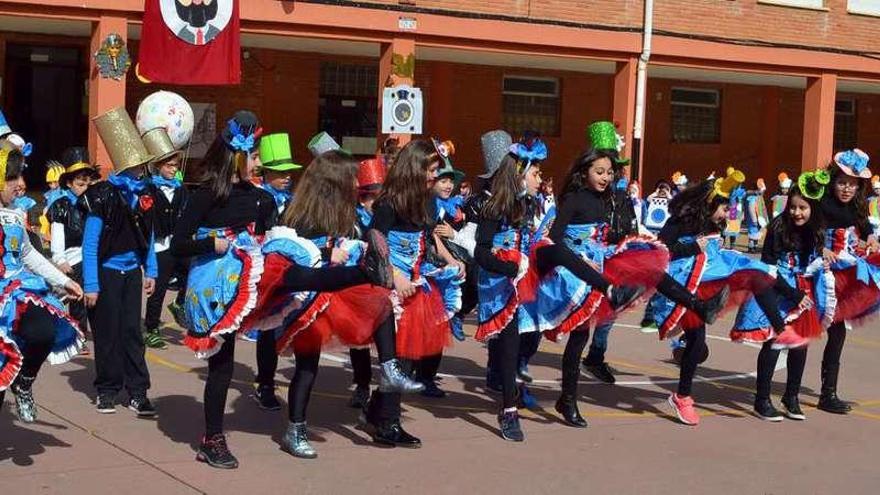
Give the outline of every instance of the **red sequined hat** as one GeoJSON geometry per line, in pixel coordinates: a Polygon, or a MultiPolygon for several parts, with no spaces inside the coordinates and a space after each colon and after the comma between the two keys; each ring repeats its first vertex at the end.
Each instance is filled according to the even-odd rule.
{"type": "Polygon", "coordinates": [[[386,167],[382,158],[377,157],[362,161],[361,160],[357,178],[358,184],[358,188],[362,190],[380,186],[383,184],[386,176],[386,167]]]}

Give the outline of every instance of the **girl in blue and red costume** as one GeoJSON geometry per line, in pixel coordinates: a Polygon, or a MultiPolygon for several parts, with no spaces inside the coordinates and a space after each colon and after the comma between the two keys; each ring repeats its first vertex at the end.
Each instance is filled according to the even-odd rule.
{"type": "Polygon", "coordinates": [[[283,441],[284,446],[294,457],[313,458],[318,455],[307,439],[306,410],[317,373],[321,350],[331,339],[348,346],[361,346],[370,344],[375,329],[392,313],[388,288],[371,286],[366,276],[351,268],[365,262],[364,257],[373,256],[386,263],[387,251],[378,253],[375,248],[386,250],[384,240],[376,231],[367,231],[363,237],[370,241],[371,251],[366,243],[357,239],[355,210],[357,162],[341,151],[329,151],[320,155],[310,164],[297,187],[294,199],[283,215],[280,225],[268,231],[263,249],[266,271],[260,283],[257,309],[245,323],[246,327],[272,332],[277,352],[282,355],[295,354],[296,370],[288,396],[290,424],[283,441]],[[285,285],[283,275],[293,266],[304,268],[325,267],[326,286],[307,291],[290,291],[285,285]]]}
{"type": "Polygon", "coordinates": [[[482,207],[476,235],[475,259],[480,268],[478,282],[478,327],[476,337],[477,341],[489,341],[491,364],[500,379],[502,391],[502,406],[498,415],[501,436],[504,440],[522,442],[524,438],[518,416],[516,379],[519,357],[520,333],[536,331],[534,294],[537,275],[534,269],[530,270],[529,255],[534,247],[536,227],[534,221],[537,206],[535,198],[542,179],[539,164],[516,158],[510,153],[500,159],[500,165],[495,167],[487,161],[486,165],[492,173],[491,196],[482,207]]]}
{"type": "MultiPolygon", "coordinates": [[[[778,312],[799,336],[809,340],[818,337],[822,330],[818,312],[814,305],[814,280],[819,277],[829,277],[832,273],[824,269],[825,261],[820,257],[824,243],[824,225],[819,203],[831,178],[826,171],[805,172],[785,197],[786,207],[769,225],[763,247],[761,261],[777,268],[777,276],[774,288],[778,296],[778,312]]],[[[752,298],[740,308],[731,336],[733,341],[763,343],[757,362],[756,394],[754,408],[758,417],[771,421],[781,421],[784,417],[773,405],[770,399],[771,382],[780,350],[776,345],[776,335],[770,320],[764,313],[756,299],[752,298]]],[[[788,349],[787,358],[787,376],[786,391],[782,401],[787,418],[804,421],[805,417],[799,405],[798,395],[807,355],[807,345],[788,349]]]]}
{"type": "Polygon", "coordinates": [[[36,421],[37,412],[32,389],[38,373],[43,363],[60,364],[66,362],[77,354],[84,340],[76,322],[65,312],[63,304],[51,293],[50,288],[64,291],[73,299],[81,299],[83,295],[81,288],[36,251],[28,238],[24,214],[12,208],[13,199],[25,188],[23,178],[24,158],[19,151],[0,150],[0,309],[0,405],[2,405],[6,388],[10,389],[15,397],[16,410],[20,420],[28,423],[36,421]]]}
{"type": "Polygon", "coordinates": [[[880,243],[872,233],[865,199],[872,174],[868,167],[869,157],[863,151],[856,149],[836,154],[828,169],[831,175],[830,193],[823,198],[821,208],[827,227],[823,255],[834,275],[834,289],[822,286],[820,278],[817,282],[817,305],[824,321],[831,323],[827,328],[828,338],[823,355],[821,373],[821,392],[818,408],[830,413],[845,414],[851,410],[851,405],[837,397],[837,385],[841,356],[849,324],[863,322],[866,318],[875,316],[880,307],[880,243]]]}
{"type": "Polygon", "coordinates": [[[386,319],[374,335],[383,373],[379,389],[370,399],[365,416],[367,427],[376,443],[413,448],[421,446],[421,441],[404,430],[400,423],[400,391],[419,392],[425,387],[419,383],[410,384],[396,378],[409,364],[405,361],[399,364],[385,340],[391,338],[396,344],[396,355],[406,360],[416,360],[441,353],[450,340],[450,317],[454,312],[453,303],[460,300],[459,279],[464,276],[463,264],[453,258],[433,234],[435,213],[432,189],[440,163],[450,153],[445,147],[426,140],[413,140],[401,150],[388,170],[384,187],[373,208],[372,228],[387,236],[391,263],[394,268],[394,289],[392,293],[395,315],[386,319]],[[442,268],[434,263],[439,260],[447,264],[442,268]],[[391,386],[396,381],[401,386],[391,386]]]}
{"type": "MultiPolygon", "coordinates": [[[[193,257],[187,283],[186,311],[188,326],[185,342],[199,357],[208,359],[208,375],[205,386],[204,402],[205,414],[205,436],[199,448],[197,459],[217,468],[231,469],[238,467],[238,462],[228,449],[223,431],[223,418],[227,394],[233,371],[236,336],[243,328],[242,322],[257,306],[259,283],[264,270],[264,257],[262,253],[262,238],[275,221],[276,207],[272,196],[252,184],[250,180],[257,165],[255,147],[261,133],[256,116],[250,111],[239,111],[212,145],[205,158],[208,169],[207,181],[192,195],[187,209],[175,228],[171,249],[175,256],[193,257]]],[[[283,278],[279,289],[288,291],[331,290],[345,286],[351,280],[363,282],[364,276],[360,267],[348,268],[337,277],[323,269],[310,269],[293,265],[281,273],[272,273],[283,278]]]]}

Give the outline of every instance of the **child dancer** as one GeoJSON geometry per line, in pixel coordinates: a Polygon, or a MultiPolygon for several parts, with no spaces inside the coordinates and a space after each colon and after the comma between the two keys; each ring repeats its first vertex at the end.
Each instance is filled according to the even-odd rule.
{"type": "Polygon", "coordinates": [[[13,200],[25,187],[22,177],[24,158],[20,151],[0,150],[0,251],[2,263],[0,270],[0,347],[0,405],[2,405],[6,389],[10,388],[15,397],[16,412],[21,421],[28,423],[36,421],[37,411],[33,395],[33,385],[43,363],[61,364],[75,356],[80,348],[82,337],[74,320],[65,313],[62,303],[50,292],[50,288],[65,291],[70,299],[82,299],[82,289],[37,252],[30,243],[23,214],[10,207],[13,200]]]}
{"type": "MultiPolygon", "coordinates": [[[[774,287],[779,296],[779,313],[799,336],[809,339],[817,337],[822,331],[818,313],[813,304],[813,276],[830,276],[830,272],[824,270],[820,251],[824,245],[824,229],[819,203],[831,178],[825,170],[806,172],[799,177],[798,184],[787,194],[785,211],[774,219],[769,226],[762,251],[762,261],[777,268],[777,280],[774,287]]],[[[770,399],[771,382],[780,351],[775,345],[775,334],[770,322],[754,299],[750,299],[739,311],[731,337],[734,341],[763,343],[758,360],[754,410],[760,418],[771,421],[781,421],[784,417],[773,405],[770,399]]],[[[798,395],[807,355],[807,345],[788,349],[786,390],[782,400],[786,417],[797,420],[804,420],[805,416],[799,405],[798,395]]]]}
{"type": "MultiPolygon", "coordinates": [[[[446,295],[458,276],[465,276],[460,262],[452,258],[441,243],[434,243],[433,232],[434,204],[431,191],[441,161],[449,151],[426,140],[415,140],[404,146],[389,169],[384,187],[374,206],[372,227],[388,237],[391,263],[394,267],[394,291],[392,295],[396,315],[383,322],[375,336],[383,373],[390,375],[400,373],[401,368],[383,342],[396,331],[396,354],[408,361],[439,354],[449,341],[450,332],[448,308],[446,295]],[[436,249],[436,253],[449,265],[444,269],[438,269],[428,258],[428,249],[436,249]]],[[[400,423],[400,394],[381,383],[379,390],[372,395],[364,418],[375,443],[414,448],[421,446],[421,441],[404,430],[400,423]]],[[[422,383],[404,387],[403,391],[420,392],[423,388],[422,383]]]]}
{"type": "Polygon", "coordinates": [[[153,232],[154,198],[150,195],[144,175],[147,162],[151,159],[132,121],[123,108],[117,108],[95,119],[96,127],[111,156],[116,171],[106,179],[87,188],[85,199],[89,211],[83,233],[83,274],[86,306],[90,308],[89,319],[95,341],[95,386],[97,390],[97,412],[104,414],[116,413],[116,396],[124,386],[129,394],[128,407],[140,417],[151,417],[157,414],[146,394],[151,385],[140,322],[143,295],[150,296],[154,290],[157,271],[153,232]]]}
{"type": "Polygon", "coordinates": [[[823,355],[821,373],[821,392],[818,408],[830,413],[845,414],[851,410],[851,405],[837,397],[837,386],[841,355],[845,341],[848,323],[857,322],[877,312],[880,298],[880,258],[877,254],[880,249],[876,236],[872,235],[865,202],[866,189],[872,174],[868,167],[869,156],[861,150],[856,149],[836,154],[829,168],[831,175],[831,193],[822,198],[821,209],[827,225],[823,255],[835,275],[834,290],[817,283],[817,292],[827,290],[826,298],[818,297],[817,303],[825,321],[833,323],[827,328],[828,338],[823,355]]]}
{"type": "Polygon", "coordinates": [[[784,212],[786,208],[787,199],[792,186],[792,181],[785,172],[781,172],[778,176],[779,189],[777,193],[771,197],[771,220],[784,212]]]}
{"type": "MultiPolygon", "coordinates": [[[[313,458],[318,455],[307,439],[306,412],[312,388],[316,378],[322,346],[332,338],[346,345],[363,345],[369,342],[374,331],[391,313],[389,290],[364,284],[335,292],[290,292],[276,290],[281,278],[274,275],[294,264],[304,267],[357,266],[364,253],[365,243],[351,239],[356,234],[354,205],[356,196],[355,180],[358,164],[348,155],[339,151],[329,151],[320,155],[310,164],[298,186],[293,201],[284,214],[280,225],[269,231],[264,248],[267,270],[258,289],[266,294],[277,294],[267,300],[260,299],[261,306],[252,316],[259,321],[257,327],[272,327],[278,325],[273,321],[284,320],[274,332],[278,354],[295,354],[296,370],[288,396],[290,424],[283,441],[285,449],[296,457],[313,458]]],[[[363,236],[368,239],[380,236],[376,231],[369,231],[363,236]]]]}
{"type": "Polygon", "coordinates": [[[758,245],[768,222],[766,206],[763,196],[766,190],[766,187],[763,179],[759,178],[756,182],[756,189],[747,192],[744,200],[745,208],[745,222],[748,233],[748,253],[758,253],[758,245]]]}
{"type": "MultiPolygon", "coordinates": [[[[188,330],[185,342],[199,357],[208,359],[208,374],[204,393],[205,436],[198,450],[197,459],[215,468],[232,469],[238,467],[238,461],[229,450],[223,432],[224,409],[234,366],[235,337],[242,327],[242,322],[258,304],[257,286],[263,271],[261,239],[276,215],[274,200],[269,194],[253,185],[250,181],[258,160],[254,148],[261,133],[256,115],[248,111],[238,111],[209,149],[205,159],[208,166],[208,175],[204,186],[194,193],[172,237],[172,253],[177,256],[193,257],[188,278],[186,308],[188,330]]],[[[272,274],[283,278],[278,289],[290,292],[316,290],[333,290],[366,280],[364,272],[378,274],[383,270],[376,267],[379,256],[366,256],[368,264],[363,267],[343,268],[344,273],[334,274],[293,265],[283,272],[272,274]]]]}
{"type": "MultiPolygon", "coordinates": [[[[155,290],[147,300],[144,321],[144,342],[147,347],[164,350],[167,346],[159,331],[160,317],[169,279],[181,270],[184,260],[176,257],[170,252],[171,236],[185,208],[188,193],[181,180],[176,177],[181,164],[182,152],[175,149],[165,130],[160,128],[151,130],[144,134],[143,139],[148,152],[155,157],[150,165],[152,172],[149,188],[155,201],[155,220],[154,224],[155,238],[154,249],[157,257],[158,273],[155,290]]],[[[185,285],[178,289],[177,304],[183,304],[186,290],[185,285]]]]}
{"type": "MultiPolygon", "coordinates": [[[[81,198],[88,188],[91,180],[99,176],[98,172],[85,161],[88,158],[83,148],[75,148],[65,151],[63,156],[64,162],[69,164],[59,179],[62,194],[47,207],[47,217],[50,224],[50,247],[53,263],[64,273],[80,284],[83,278],[82,251],[84,228],[88,212],[81,198]]],[[[82,301],[70,301],[69,306],[70,315],[79,322],[80,331],[87,336],[87,311],[82,301]]],[[[82,351],[85,355],[87,349],[84,343],[82,351]]]]}
{"type": "MultiPolygon", "coordinates": [[[[492,195],[483,205],[476,236],[475,258],[480,268],[478,286],[479,296],[477,341],[496,342],[497,350],[490,346],[490,364],[499,376],[502,390],[502,403],[498,415],[501,437],[506,440],[520,442],[525,439],[520,425],[517,404],[516,376],[519,358],[520,332],[537,330],[532,304],[520,304],[533,297],[533,288],[528,287],[529,254],[536,229],[533,223],[536,204],[534,198],[541,183],[540,168],[537,163],[518,159],[509,154],[500,161],[495,170],[489,170],[492,176],[492,195]]],[[[494,162],[487,162],[487,166],[493,166],[494,162]]]]}

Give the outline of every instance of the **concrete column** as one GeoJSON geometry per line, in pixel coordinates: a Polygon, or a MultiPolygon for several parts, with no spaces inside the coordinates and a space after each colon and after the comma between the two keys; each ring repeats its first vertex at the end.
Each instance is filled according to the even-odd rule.
{"type": "MultiPolygon", "coordinates": [[[[637,80],[637,71],[638,57],[631,57],[625,62],[618,62],[613,80],[613,121],[617,127],[618,132],[624,136],[626,146],[623,151],[623,157],[632,158],[634,151],[633,128],[635,121],[635,115],[637,80]]],[[[640,169],[644,167],[640,167],[637,178],[641,181],[640,169]]]]}
{"type": "MultiPolygon", "coordinates": [[[[113,169],[113,165],[105,147],[98,136],[95,126],[91,123],[91,119],[116,107],[125,106],[126,84],[125,78],[118,80],[110,78],[101,78],[94,57],[90,57],[89,87],[89,116],[90,120],[88,136],[88,144],[93,162],[101,167],[102,174],[106,177],[113,169]]],[[[98,21],[93,23],[91,41],[90,54],[94,54],[100,47],[106,37],[113,33],[120,35],[122,39],[127,41],[127,22],[126,17],[101,16],[98,21]]],[[[133,64],[130,70],[135,70],[133,64]]]]}
{"type": "MultiPolygon", "coordinates": [[[[383,105],[383,90],[386,87],[402,84],[414,85],[414,65],[412,75],[403,76],[393,73],[393,56],[398,55],[406,59],[411,55],[414,61],[415,49],[415,40],[411,37],[398,37],[393,39],[391,43],[383,43],[381,46],[379,66],[378,109],[378,125],[381,135],[381,128],[383,105]]],[[[401,146],[411,141],[411,135],[397,135],[401,146]]]]}
{"type": "Polygon", "coordinates": [[[832,158],[837,77],[834,73],[825,73],[818,77],[808,78],[805,99],[804,123],[801,171],[807,171],[826,166],[832,158]]]}

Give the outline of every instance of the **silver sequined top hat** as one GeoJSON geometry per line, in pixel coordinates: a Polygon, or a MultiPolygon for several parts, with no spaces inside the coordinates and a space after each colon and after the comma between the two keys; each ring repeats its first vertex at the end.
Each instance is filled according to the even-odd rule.
{"type": "Polygon", "coordinates": [[[503,159],[508,153],[513,142],[511,135],[505,131],[501,130],[495,130],[485,133],[481,138],[481,145],[486,172],[478,177],[485,179],[491,178],[500,166],[503,159]]]}
{"type": "Polygon", "coordinates": [[[340,150],[339,144],[326,132],[321,132],[312,138],[308,144],[308,148],[315,158],[316,157],[326,152],[340,150]]]}

